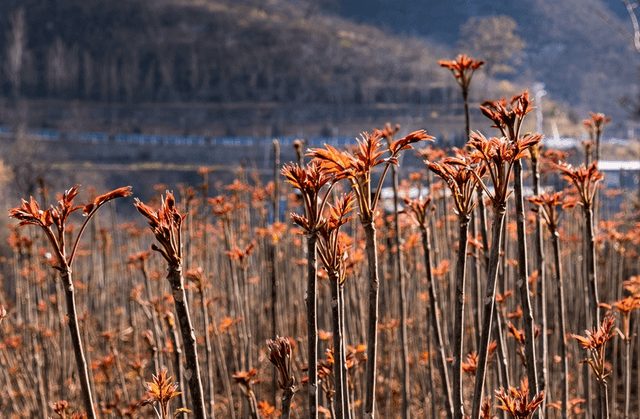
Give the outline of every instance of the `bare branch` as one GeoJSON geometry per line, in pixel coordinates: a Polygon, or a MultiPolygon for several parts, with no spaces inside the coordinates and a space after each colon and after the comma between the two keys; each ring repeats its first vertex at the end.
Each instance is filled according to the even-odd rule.
{"type": "Polygon", "coordinates": [[[624,4],[631,19],[633,25],[634,31],[633,39],[635,48],[640,54],[640,28],[637,17],[635,13],[634,9],[637,5],[636,3],[632,4],[627,0],[621,0],[624,4]]]}

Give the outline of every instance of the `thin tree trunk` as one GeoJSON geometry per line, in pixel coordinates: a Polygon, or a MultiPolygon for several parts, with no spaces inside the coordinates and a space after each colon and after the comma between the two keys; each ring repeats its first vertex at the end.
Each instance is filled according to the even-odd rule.
{"type": "Polygon", "coordinates": [[[601,411],[601,419],[610,419],[609,410],[609,404],[607,391],[607,383],[601,382],[599,386],[600,405],[601,411]]]}
{"type": "MultiPolygon", "coordinates": [[[[471,275],[473,304],[472,307],[472,314],[475,322],[474,326],[475,332],[475,337],[476,349],[479,345],[481,325],[480,313],[482,304],[481,277],[480,261],[478,257],[479,250],[477,249],[473,252],[472,259],[472,266],[471,275]]],[[[471,213],[470,224],[471,235],[475,241],[477,238],[476,208],[475,207],[471,213]]]]}
{"type": "Polygon", "coordinates": [[[342,383],[344,395],[344,413],[345,419],[352,419],[350,404],[349,379],[346,364],[347,345],[346,338],[347,334],[345,325],[346,321],[345,305],[344,282],[340,284],[339,293],[340,319],[340,324],[342,335],[342,344],[341,351],[344,369],[343,370],[343,383],[342,383]]]}
{"type": "Polygon", "coordinates": [[[484,193],[482,187],[477,187],[476,190],[478,205],[478,211],[480,216],[479,220],[480,226],[480,230],[481,238],[483,246],[483,259],[485,270],[488,265],[488,254],[489,248],[487,226],[486,208],[484,200],[484,193]]]}
{"type": "MultiPolygon", "coordinates": [[[[521,161],[517,160],[514,164],[514,187],[517,233],[518,238],[517,242],[518,254],[518,276],[517,283],[520,293],[520,300],[523,313],[523,321],[525,337],[525,354],[530,393],[533,397],[539,393],[537,372],[534,330],[535,327],[530,299],[530,292],[528,278],[528,268],[524,206],[523,202],[522,169],[521,161]]],[[[533,416],[535,418],[539,418],[541,409],[537,409],[533,416]]]]}
{"type": "MultiPolygon", "coordinates": [[[[43,368],[42,364],[43,348],[38,349],[38,337],[36,332],[38,329],[37,313],[36,316],[36,327],[28,329],[31,343],[31,349],[33,352],[33,364],[36,374],[37,392],[38,396],[39,408],[43,419],[48,417],[47,413],[49,408],[45,394],[43,375],[43,368]]],[[[28,325],[33,325],[30,297],[27,298],[26,323],[28,325]]],[[[26,285],[27,293],[30,293],[28,289],[30,288],[32,279],[30,277],[26,285]]]]}
{"type": "MultiPolygon", "coordinates": [[[[270,254],[270,264],[271,296],[271,316],[272,336],[279,336],[281,326],[278,317],[278,283],[279,285],[277,267],[278,244],[274,243],[269,245],[268,250],[270,254]]],[[[276,389],[278,388],[276,375],[272,376],[273,399],[274,407],[277,402],[277,393],[276,389]]]]}
{"type": "Polygon", "coordinates": [[[215,419],[215,374],[213,366],[213,357],[211,344],[211,340],[209,334],[209,318],[207,314],[204,288],[201,292],[201,314],[203,318],[204,326],[204,337],[206,353],[206,359],[208,382],[209,406],[209,414],[211,419],[215,419]]]}
{"type": "Polygon", "coordinates": [[[594,161],[600,162],[600,150],[601,136],[601,132],[600,130],[596,130],[596,135],[594,155],[594,161]]]}
{"type": "Polygon", "coordinates": [[[375,418],[375,397],[377,370],[377,352],[378,320],[378,297],[379,289],[378,266],[376,235],[376,231],[373,219],[364,225],[368,263],[369,285],[369,299],[367,345],[367,359],[366,382],[365,407],[364,415],[365,419],[371,419],[375,418]]]}
{"type": "Polygon", "coordinates": [[[317,249],[316,245],[317,241],[317,235],[313,234],[307,236],[307,256],[308,260],[307,269],[307,293],[306,297],[307,313],[308,353],[308,393],[309,419],[317,419],[318,415],[318,385],[317,366],[318,358],[317,351],[318,341],[317,314],[317,249]]]}
{"type": "Polygon", "coordinates": [[[495,333],[497,337],[496,339],[498,344],[497,348],[499,360],[498,358],[501,385],[505,389],[510,387],[509,373],[508,368],[509,368],[506,348],[502,331],[503,329],[502,317],[498,310],[494,310],[493,314],[495,323],[495,333]]]}
{"type": "Polygon", "coordinates": [[[625,345],[624,358],[625,366],[624,387],[625,391],[624,414],[624,419],[629,419],[629,413],[631,394],[631,350],[630,352],[631,344],[631,337],[627,337],[625,340],[625,345]]]}
{"type": "Polygon", "coordinates": [[[111,345],[111,350],[114,355],[116,367],[119,376],[121,388],[124,396],[124,401],[128,404],[132,403],[129,395],[126,384],[125,375],[122,367],[122,363],[120,361],[120,355],[115,345],[112,341],[111,345]]]}
{"type": "MultiPolygon", "coordinates": [[[[160,330],[158,322],[156,310],[153,307],[150,312],[152,321],[154,342],[152,349],[151,347],[152,353],[154,366],[154,370],[156,374],[160,372],[160,365],[161,365],[158,347],[160,340],[160,330]]],[[[151,284],[146,270],[143,265],[141,269],[143,276],[144,281],[147,294],[147,299],[150,304],[152,300],[151,288],[151,284]]],[[[144,260],[140,262],[144,265],[144,260]]]]}
{"type": "Polygon", "coordinates": [[[249,291],[249,286],[247,278],[247,268],[244,264],[240,269],[241,275],[242,297],[242,303],[241,301],[242,309],[241,316],[245,320],[242,322],[244,326],[244,350],[247,364],[247,370],[250,370],[253,366],[253,361],[251,351],[252,334],[251,329],[250,306],[249,291]]]}
{"type": "MultiPolygon", "coordinates": [[[[498,353],[500,358],[498,362],[502,365],[501,375],[502,387],[506,389],[510,387],[511,383],[510,367],[508,359],[509,345],[505,342],[503,333],[504,327],[504,312],[501,308],[500,310],[494,309],[494,319],[496,322],[495,329],[498,341],[498,353]]],[[[499,260],[497,277],[496,292],[505,293],[506,264],[507,254],[506,250],[508,241],[507,229],[503,227],[499,247],[499,260]]],[[[508,202],[505,206],[505,214],[503,224],[506,225],[508,221],[508,202]]],[[[506,418],[506,414],[503,410],[500,415],[501,419],[506,418]]],[[[490,264],[487,261],[487,269],[490,264]]]]}
{"type": "Polygon", "coordinates": [[[454,327],[453,362],[453,405],[454,419],[462,419],[464,415],[464,405],[462,379],[462,368],[461,368],[463,352],[464,316],[465,281],[468,240],[468,235],[469,217],[459,217],[459,243],[455,275],[456,275],[455,290],[454,327]]]}
{"type": "Polygon", "coordinates": [[[566,332],[565,308],[564,301],[564,291],[560,253],[559,234],[556,230],[552,232],[552,241],[555,263],[555,273],[557,286],[558,308],[558,312],[560,328],[560,340],[561,338],[560,354],[562,365],[562,419],[568,419],[569,414],[568,407],[568,400],[569,390],[568,375],[569,373],[568,366],[566,332]]]}
{"type": "MultiPolygon", "coordinates": [[[[60,357],[62,361],[60,371],[60,383],[65,383],[68,375],[67,350],[67,335],[64,333],[60,333],[60,357]]],[[[62,304],[63,299],[62,296],[62,292],[65,286],[62,282],[61,274],[60,276],[60,280],[56,282],[56,306],[59,317],[59,326],[61,331],[66,320],[63,313],[62,304]]],[[[65,385],[61,385],[59,396],[61,400],[65,400],[67,397],[67,393],[68,389],[65,385]]]]}
{"type": "Polygon", "coordinates": [[[407,320],[406,281],[404,270],[404,261],[401,246],[402,242],[400,232],[399,215],[398,178],[398,170],[396,166],[392,166],[392,182],[394,198],[395,226],[395,235],[397,251],[396,252],[396,267],[398,274],[400,289],[399,293],[400,325],[400,338],[402,359],[401,362],[401,376],[403,391],[403,396],[402,415],[403,419],[410,419],[410,408],[411,392],[409,376],[409,358],[407,320]]]}
{"type": "Polygon", "coordinates": [[[206,415],[197,350],[195,333],[192,324],[188,308],[184,286],[184,279],[182,273],[182,267],[179,265],[169,265],[167,278],[172,288],[175,310],[179,323],[185,352],[186,366],[185,374],[188,381],[193,410],[193,414],[196,419],[205,419],[206,415]]]}
{"type": "MultiPolygon", "coordinates": [[[[534,247],[536,266],[538,273],[537,300],[537,309],[538,321],[541,327],[538,356],[539,391],[545,391],[547,383],[548,367],[547,304],[546,298],[546,283],[547,279],[544,246],[543,227],[540,213],[536,211],[535,218],[535,245],[534,247]]],[[[538,166],[538,159],[532,151],[531,165],[533,192],[536,196],[540,194],[540,176],[538,166]]],[[[546,403],[544,402],[540,409],[541,412],[546,412],[546,403]]]]}
{"type": "MultiPolygon", "coordinates": [[[[169,337],[173,346],[174,360],[174,373],[176,377],[176,382],[180,388],[185,388],[185,382],[182,367],[181,369],[183,354],[181,344],[175,322],[170,318],[166,318],[167,324],[169,331],[169,337]]],[[[182,407],[187,407],[187,392],[182,390],[180,396],[182,407]]],[[[183,411],[180,416],[184,419],[188,419],[187,413],[183,411]]]]}
{"type": "MultiPolygon", "coordinates": [[[[38,408],[43,419],[47,418],[48,405],[45,390],[43,378],[43,360],[42,362],[43,347],[39,348],[37,330],[39,330],[39,322],[37,314],[33,315],[32,305],[31,303],[33,299],[37,308],[38,300],[37,289],[35,283],[35,279],[31,273],[26,279],[25,290],[25,321],[27,326],[34,326],[26,329],[31,346],[32,347],[26,350],[33,352],[33,369],[35,370],[36,380],[38,408]],[[31,291],[32,285],[34,289],[31,291]]],[[[26,269],[33,265],[31,260],[32,252],[28,251],[26,256],[28,259],[25,264],[26,269]]],[[[17,269],[19,258],[15,256],[19,253],[14,251],[14,263],[17,269]]]]}
{"type": "MultiPolygon", "coordinates": [[[[433,358],[429,357],[428,362],[428,387],[425,391],[425,395],[426,397],[427,389],[430,396],[430,400],[431,414],[432,418],[438,417],[438,411],[436,407],[436,400],[434,388],[433,371],[433,364],[432,359],[433,358]]],[[[428,329],[426,332],[426,339],[427,351],[430,355],[432,351],[432,343],[430,335],[428,329]]],[[[426,309],[427,313],[426,312],[427,319],[431,318],[432,316],[430,312],[435,309],[433,308],[435,307],[427,305],[426,309]]],[[[451,402],[449,400],[448,418],[452,418],[451,402]]],[[[426,411],[427,398],[425,397],[424,402],[425,406],[424,410],[426,411]]],[[[450,387],[447,396],[451,397],[450,387]]],[[[427,329],[431,326],[427,320],[427,329]]]]}
{"type": "Polygon", "coordinates": [[[228,401],[229,416],[231,419],[235,419],[235,412],[233,396],[226,360],[222,346],[215,318],[212,312],[209,312],[213,323],[214,345],[217,351],[216,359],[228,401]]]}
{"type": "Polygon", "coordinates": [[[597,327],[601,323],[597,283],[596,259],[594,219],[593,209],[589,206],[584,208],[586,231],[586,253],[587,275],[587,281],[589,290],[590,306],[592,319],[592,323],[591,327],[597,327]]]}
{"type": "Polygon", "coordinates": [[[259,409],[255,393],[251,392],[247,394],[246,394],[249,410],[249,414],[252,419],[260,419],[259,409]]]}
{"type": "Polygon", "coordinates": [[[463,101],[464,105],[465,119],[465,131],[466,135],[465,142],[469,141],[470,131],[470,116],[468,98],[468,90],[464,88],[462,90],[463,101]]]}
{"type": "Polygon", "coordinates": [[[274,189],[273,206],[274,216],[273,218],[274,222],[278,222],[280,218],[279,216],[280,206],[280,201],[279,197],[280,193],[279,177],[281,168],[280,165],[280,148],[278,140],[273,139],[274,159],[274,164],[273,168],[274,170],[273,174],[274,178],[274,189]]]}
{"type": "Polygon", "coordinates": [[[68,323],[78,371],[78,377],[80,381],[87,417],[90,419],[96,419],[96,413],[93,404],[93,399],[90,386],[87,364],[83,349],[78,322],[77,312],[76,308],[74,287],[70,270],[68,268],[60,272],[60,277],[64,287],[67,306],[68,323]]]}
{"type": "MultiPolygon", "coordinates": [[[[582,249],[583,255],[581,277],[576,272],[574,275],[578,280],[582,287],[582,291],[581,295],[584,303],[583,307],[584,311],[584,330],[588,330],[593,327],[596,327],[595,320],[592,307],[593,303],[590,282],[588,277],[589,265],[588,246],[587,221],[582,226],[581,231],[583,239],[582,242],[582,249]]],[[[592,418],[599,412],[599,408],[594,408],[592,393],[591,372],[588,363],[583,363],[581,369],[581,375],[584,398],[587,402],[585,408],[587,418],[592,418]]],[[[595,397],[595,402],[599,403],[599,398],[595,397]]],[[[585,213],[585,219],[587,219],[586,211],[585,213]]]]}
{"type": "Polygon", "coordinates": [[[285,419],[290,419],[291,403],[295,393],[291,388],[287,388],[284,392],[281,399],[281,404],[282,408],[281,417],[285,419]]]}
{"type": "Polygon", "coordinates": [[[422,243],[424,252],[426,273],[427,284],[429,296],[429,301],[431,306],[429,310],[438,357],[438,368],[443,388],[442,389],[445,400],[445,405],[448,418],[453,418],[453,412],[452,407],[453,405],[451,387],[442,335],[441,314],[437,292],[433,281],[432,268],[431,248],[429,238],[429,230],[425,227],[421,227],[422,239],[422,243]]]}
{"type": "Polygon", "coordinates": [[[343,342],[342,332],[340,319],[339,284],[339,276],[336,272],[332,272],[329,279],[331,290],[331,300],[332,316],[333,338],[334,360],[333,371],[334,369],[334,383],[335,389],[334,400],[336,419],[344,419],[344,394],[345,390],[343,386],[344,361],[342,352],[343,342]]]}
{"type": "Polygon", "coordinates": [[[492,238],[487,281],[487,288],[485,293],[483,313],[483,324],[480,345],[478,355],[479,356],[475,380],[474,393],[471,419],[479,419],[480,405],[485,380],[489,341],[495,302],[495,297],[497,277],[500,252],[500,244],[506,208],[503,204],[502,206],[494,206],[494,219],[492,229],[492,238]]]}

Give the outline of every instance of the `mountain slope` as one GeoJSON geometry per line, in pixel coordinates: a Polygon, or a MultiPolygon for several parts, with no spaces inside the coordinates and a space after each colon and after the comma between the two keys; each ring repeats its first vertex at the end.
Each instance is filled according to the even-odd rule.
{"type": "MultiPolygon", "coordinates": [[[[280,0],[263,3],[250,1],[212,0],[174,1],[128,0],[26,0],[24,4],[28,43],[25,49],[19,94],[29,97],[38,97],[126,102],[160,101],[229,102],[369,103],[378,102],[393,103],[422,102],[429,99],[431,86],[441,84],[446,76],[437,67],[437,61],[444,54],[422,40],[390,34],[370,25],[360,25],[339,17],[309,13],[304,5],[280,0]]],[[[16,9],[3,5],[0,10],[0,34],[7,34],[11,28],[10,20],[16,9]]],[[[5,95],[16,93],[9,74],[0,71],[0,86],[5,95]]],[[[12,42],[11,37],[0,38],[0,54],[6,55],[12,42]]]]}
{"type": "Polygon", "coordinates": [[[636,92],[639,78],[637,67],[640,63],[640,54],[633,50],[628,38],[619,32],[618,27],[631,32],[631,24],[621,1],[581,0],[522,0],[518,1],[498,0],[454,0],[450,2],[407,0],[398,1],[388,0],[351,0],[342,2],[333,10],[348,17],[375,24],[384,25],[395,31],[404,31],[445,43],[454,49],[458,40],[460,26],[472,16],[508,15],[518,23],[518,33],[527,43],[518,72],[507,78],[523,83],[544,82],[548,92],[558,99],[578,108],[582,118],[591,110],[615,115],[614,121],[619,123],[630,115],[617,104],[622,97],[636,92]]]}

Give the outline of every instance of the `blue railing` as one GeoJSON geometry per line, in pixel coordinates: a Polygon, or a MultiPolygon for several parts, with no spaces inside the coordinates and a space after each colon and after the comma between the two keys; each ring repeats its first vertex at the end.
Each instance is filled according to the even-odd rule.
{"type": "MultiPolygon", "coordinates": [[[[272,138],[238,137],[215,137],[133,134],[118,134],[111,136],[105,133],[86,132],[66,132],[62,133],[55,130],[43,129],[36,129],[25,132],[26,136],[33,139],[45,141],[66,141],[105,144],[111,140],[120,143],[146,145],[207,146],[223,145],[250,146],[263,145],[271,142],[272,138]]],[[[322,147],[325,143],[335,147],[343,147],[347,145],[353,145],[357,143],[357,139],[353,137],[312,137],[305,140],[305,147],[322,147]]],[[[552,147],[561,149],[579,147],[580,139],[562,137],[558,139],[547,137],[542,141],[552,147]]],[[[629,140],[617,138],[603,138],[602,144],[622,145],[627,144],[629,140]]],[[[281,146],[292,146],[296,137],[277,137],[281,146]]],[[[0,126],[0,136],[8,136],[13,134],[12,128],[8,126],[0,126]]]]}

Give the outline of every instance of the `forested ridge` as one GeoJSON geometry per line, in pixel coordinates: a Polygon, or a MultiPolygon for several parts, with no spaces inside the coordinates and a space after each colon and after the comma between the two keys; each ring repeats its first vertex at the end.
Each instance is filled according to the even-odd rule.
{"type": "Polygon", "coordinates": [[[4,64],[0,72],[0,85],[5,96],[19,95],[23,97],[93,100],[116,102],[214,102],[385,103],[425,103],[442,101],[445,74],[437,67],[437,60],[449,53],[415,38],[394,35],[370,25],[357,24],[342,18],[321,14],[304,3],[281,0],[267,3],[243,1],[174,1],[118,0],[108,1],[65,0],[53,1],[32,0],[4,4],[0,21],[0,52],[4,64]],[[20,63],[11,67],[18,54],[20,63]]]}
{"type": "MultiPolygon", "coordinates": [[[[635,97],[638,91],[640,56],[633,48],[632,24],[623,2],[619,0],[522,0],[518,1],[500,0],[453,0],[445,2],[434,0],[348,0],[325,0],[326,9],[336,10],[342,16],[371,24],[385,24],[390,30],[400,33],[405,32],[455,48],[460,45],[460,27],[473,18],[504,15],[513,19],[517,25],[517,33],[527,44],[512,62],[515,72],[500,76],[509,80],[522,83],[543,82],[546,90],[554,99],[570,105],[584,118],[593,110],[614,115],[614,124],[619,124],[630,116],[630,109],[620,103],[626,95],[633,97],[637,109],[638,102],[635,97]]],[[[477,57],[483,54],[473,52],[477,57]]]]}
{"type": "Polygon", "coordinates": [[[620,102],[626,96],[636,99],[638,57],[619,29],[631,25],[597,0],[586,6],[575,0],[554,3],[547,0],[528,0],[509,5],[478,0],[455,1],[450,16],[427,1],[422,6],[409,2],[394,4],[380,0],[367,5],[325,0],[241,0],[117,0],[109,1],[87,0],[12,0],[0,3],[0,96],[28,99],[50,99],[132,105],[141,103],[240,104],[247,107],[262,103],[281,104],[364,105],[389,104],[447,105],[460,101],[455,84],[436,63],[463,51],[487,60],[487,51],[475,50],[462,41],[463,29],[471,20],[495,16],[511,19],[523,47],[517,48],[503,66],[511,71],[498,74],[479,73],[478,88],[471,91],[473,101],[485,100],[488,93],[511,95],[518,89],[496,89],[501,79],[525,88],[542,81],[552,101],[573,107],[572,124],[576,124],[592,110],[614,115],[614,129],[625,133],[624,122],[631,114],[620,102]],[[610,23],[601,17],[609,13],[610,23]]]}

